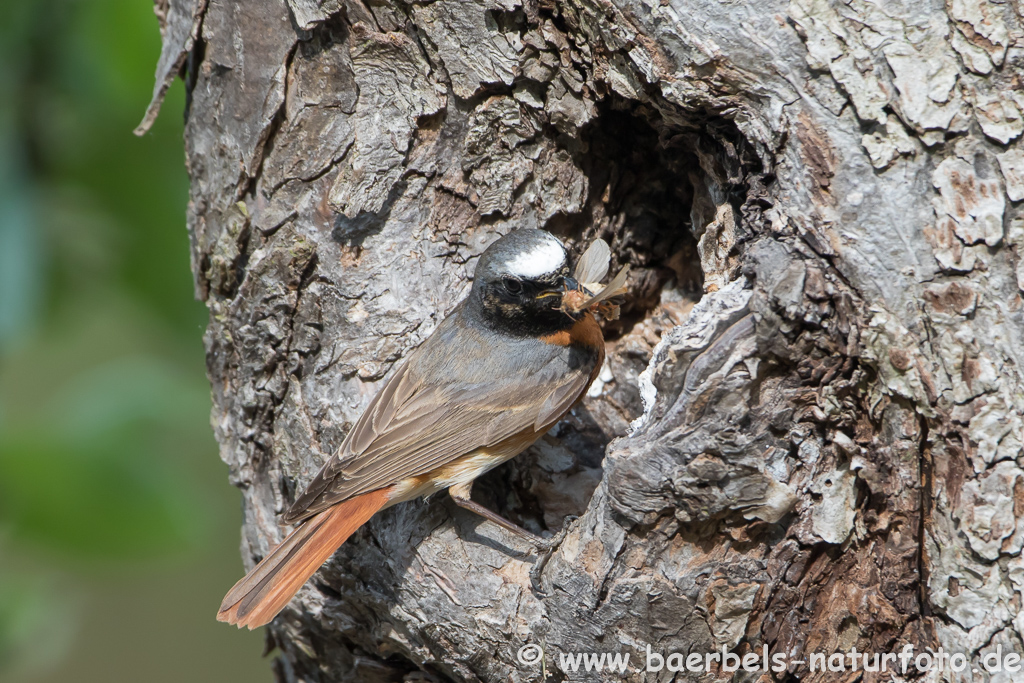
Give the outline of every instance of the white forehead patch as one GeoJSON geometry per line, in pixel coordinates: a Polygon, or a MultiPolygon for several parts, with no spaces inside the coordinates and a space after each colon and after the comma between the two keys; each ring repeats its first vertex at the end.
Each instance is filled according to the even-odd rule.
{"type": "Polygon", "coordinates": [[[564,249],[555,238],[551,238],[525,252],[519,254],[505,263],[505,268],[509,274],[525,278],[535,278],[556,272],[564,266],[566,261],[564,249]]]}

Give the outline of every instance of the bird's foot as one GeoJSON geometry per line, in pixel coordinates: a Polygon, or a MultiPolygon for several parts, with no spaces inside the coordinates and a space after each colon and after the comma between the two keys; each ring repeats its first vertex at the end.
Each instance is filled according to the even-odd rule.
{"type": "Polygon", "coordinates": [[[572,523],[577,520],[577,516],[572,515],[565,518],[561,529],[549,538],[543,539],[536,537],[535,548],[539,552],[538,557],[530,571],[530,578],[531,586],[535,592],[543,596],[547,594],[541,584],[542,574],[555,550],[559,547],[566,537],[572,523]]]}
{"type": "Polygon", "coordinates": [[[579,519],[574,514],[566,517],[560,530],[551,536],[546,538],[542,538],[535,535],[531,534],[528,540],[533,544],[536,550],[544,552],[550,552],[557,548],[564,540],[569,530],[571,523],[579,519]]]}

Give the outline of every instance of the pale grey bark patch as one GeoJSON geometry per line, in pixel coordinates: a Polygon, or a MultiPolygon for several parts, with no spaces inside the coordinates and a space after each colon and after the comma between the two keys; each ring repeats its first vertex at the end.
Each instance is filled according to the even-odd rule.
{"type": "Polygon", "coordinates": [[[937,216],[940,221],[953,221],[952,230],[964,244],[971,245],[983,242],[989,246],[997,246],[1003,237],[1003,214],[1005,202],[1002,184],[992,174],[992,163],[985,164],[987,173],[977,173],[974,163],[975,155],[969,155],[970,162],[958,157],[948,157],[933,172],[933,183],[940,194],[935,203],[937,216]]]}
{"type": "Polygon", "coordinates": [[[355,48],[350,51],[355,79],[361,95],[356,105],[352,123],[356,130],[354,145],[351,154],[341,168],[330,194],[330,205],[349,219],[363,212],[374,214],[380,211],[403,171],[403,166],[418,118],[436,113],[443,105],[443,96],[431,75],[429,66],[419,44],[407,35],[397,32],[377,33],[363,23],[352,26],[355,48]]]}
{"type": "Polygon", "coordinates": [[[289,70],[284,115],[284,124],[276,136],[265,165],[266,182],[275,190],[289,180],[311,181],[341,160],[352,146],[355,136],[355,127],[350,120],[356,109],[359,93],[347,44],[349,30],[342,24],[336,32],[320,36],[316,39],[300,43],[289,70]]]}
{"type": "Polygon", "coordinates": [[[512,85],[522,46],[517,33],[502,31],[498,21],[501,13],[514,11],[520,4],[509,0],[504,3],[468,0],[449,6],[435,3],[413,4],[411,10],[413,20],[426,37],[433,61],[442,65],[455,95],[463,99],[472,97],[488,84],[512,85]]]}
{"type": "Polygon", "coordinates": [[[1007,197],[1012,201],[1016,202],[1024,200],[1024,153],[1018,148],[1012,148],[1004,152],[996,154],[1005,184],[1007,197]]]}
{"type": "Polygon", "coordinates": [[[159,20],[162,39],[162,49],[157,63],[153,94],[142,120],[135,130],[135,134],[140,136],[145,134],[156,120],[166,93],[174,79],[179,76],[189,54],[193,49],[200,30],[206,0],[154,0],[154,10],[159,20]]]}
{"type": "Polygon", "coordinates": [[[320,23],[326,21],[341,10],[344,4],[336,0],[288,0],[288,4],[291,10],[298,28],[307,31],[314,29],[320,23]]]}

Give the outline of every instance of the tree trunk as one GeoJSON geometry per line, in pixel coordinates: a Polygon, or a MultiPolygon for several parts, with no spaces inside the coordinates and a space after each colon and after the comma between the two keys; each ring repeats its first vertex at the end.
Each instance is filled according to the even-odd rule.
{"type": "MultiPolygon", "coordinates": [[[[484,478],[475,496],[535,531],[557,529],[568,514],[580,516],[531,586],[535,557],[518,539],[441,499],[399,505],[377,516],[346,544],[268,629],[280,681],[541,681],[542,669],[516,658],[524,644],[540,644],[551,680],[855,680],[856,673],[810,672],[812,653],[898,653],[906,644],[967,655],[966,671],[942,673],[952,681],[1011,681],[1022,674],[985,674],[984,654],[1024,652],[1024,457],[1023,178],[1022,5],[1018,0],[766,0],[755,2],[712,0],[366,0],[158,0],[165,40],[149,122],[170,79],[183,73],[190,95],[185,139],[192,185],[188,219],[197,292],[211,310],[206,342],[216,436],[244,501],[243,558],[248,567],[284,537],[277,517],[329,456],[397,361],[426,337],[467,290],[476,257],[493,238],[519,226],[549,229],[578,253],[598,235],[612,244],[613,269],[631,264],[631,296],[620,321],[605,325],[609,362],[585,401],[538,446],[484,478]],[[767,652],[784,656],[789,672],[644,673],[652,653],[767,652]],[[559,656],[584,652],[630,653],[628,674],[565,673],[559,656]]],[[[919,680],[890,661],[888,673],[864,673],[866,681],[919,680]]]]}

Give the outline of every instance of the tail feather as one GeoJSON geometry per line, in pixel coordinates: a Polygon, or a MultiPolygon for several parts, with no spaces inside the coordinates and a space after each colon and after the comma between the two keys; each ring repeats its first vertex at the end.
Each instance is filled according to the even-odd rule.
{"type": "Polygon", "coordinates": [[[223,600],[217,616],[217,620],[252,629],[269,623],[287,604],[299,589],[335,551],[353,533],[385,505],[389,498],[390,488],[369,492],[329,508],[305,521],[248,573],[232,587],[223,600]]]}

